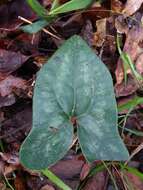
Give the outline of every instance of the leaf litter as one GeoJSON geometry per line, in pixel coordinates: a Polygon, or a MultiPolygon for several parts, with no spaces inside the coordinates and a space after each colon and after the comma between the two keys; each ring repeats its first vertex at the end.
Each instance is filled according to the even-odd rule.
{"type": "MultiPolygon", "coordinates": [[[[130,68],[127,71],[127,84],[124,83],[124,75],[123,64],[118,53],[116,43],[116,38],[117,32],[120,33],[122,41],[121,45],[122,51],[129,54],[138,73],[143,74],[143,53],[142,49],[143,45],[142,14],[142,5],[143,1],[127,0],[126,2],[121,0],[113,0],[109,2],[101,1],[83,12],[79,11],[62,15],[53,23],[48,28],[51,32],[56,31],[61,40],[55,39],[48,34],[44,34],[40,32],[34,36],[28,34],[24,34],[19,28],[24,22],[18,19],[19,15],[31,21],[37,20],[37,16],[27,5],[24,1],[14,0],[10,2],[4,1],[0,5],[0,96],[0,119],[1,123],[0,132],[0,141],[2,142],[0,158],[0,170],[2,178],[0,184],[0,188],[10,189],[9,188],[4,178],[4,174],[15,189],[16,190],[23,190],[27,189],[34,190],[49,190],[58,189],[49,180],[29,171],[24,169],[19,163],[18,156],[18,152],[21,144],[27,135],[31,127],[32,115],[31,106],[33,97],[28,95],[29,89],[33,92],[33,86],[35,82],[35,77],[37,72],[43,64],[40,64],[39,56],[44,60],[50,57],[64,40],[75,34],[81,35],[98,55],[99,55],[110,70],[113,78],[115,87],[117,102],[127,104],[135,96],[142,96],[142,93],[136,84],[136,81],[130,68]],[[38,61],[35,65],[35,60],[38,61]]],[[[83,189],[92,190],[112,189],[113,185],[107,170],[101,171],[89,178],[88,176],[93,168],[97,168],[100,162],[88,167],[83,157],[77,152],[78,144],[75,144],[63,160],[59,161],[56,165],[51,168],[53,172],[63,179],[66,183],[74,189],[82,182],[88,178],[85,185],[83,189]]],[[[141,133],[131,133],[134,131],[143,132],[142,105],[138,104],[131,112],[124,123],[124,132],[123,138],[131,154],[140,145],[143,140],[142,136],[137,136],[141,133]]],[[[131,185],[132,188],[142,190],[143,186],[141,178],[134,173],[129,172],[124,172],[125,179],[118,184],[119,188],[122,187],[121,183],[125,182],[131,185]]],[[[137,169],[142,172],[143,151],[141,151],[131,159],[138,163],[137,169]]],[[[51,0],[44,1],[43,2],[48,9],[52,2],[51,0]]],[[[124,114],[119,112],[119,123],[124,114]]],[[[119,176],[112,172],[118,182],[119,176]]],[[[67,1],[60,1],[61,4],[67,1]]]]}

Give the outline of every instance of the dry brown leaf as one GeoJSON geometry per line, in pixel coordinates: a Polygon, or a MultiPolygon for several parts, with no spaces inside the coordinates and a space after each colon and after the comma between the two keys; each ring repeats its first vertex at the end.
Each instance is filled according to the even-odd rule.
{"type": "Polygon", "coordinates": [[[100,172],[96,174],[96,175],[89,179],[87,183],[83,189],[84,190],[103,190],[107,188],[107,183],[106,176],[107,178],[106,172],[100,172]]]}
{"type": "Polygon", "coordinates": [[[143,74],[143,53],[141,53],[138,57],[136,61],[136,70],[139,72],[137,73],[143,74]]]}
{"type": "Polygon", "coordinates": [[[92,46],[93,44],[93,40],[94,36],[93,32],[93,28],[92,24],[90,20],[87,20],[84,26],[83,27],[81,32],[84,40],[90,45],[88,46],[92,46]]]}
{"type": "Polygon", "coordinates": [[[14,178],[14,182],[15,190],[26,190],[27,188],[25,186],[24,180],[23,176],[17,175],[15,179],[14,178]]]}
{"type": "Polygon", "coordinates": [[[102,19],[100,19],[96,21],[97,32],[94,34],[94,45],[98,47],[101,47],[103,44],[105,40],[106,34],[106,18],[102,19]]]}
{"type": "Polygon", "coordinates": [[[7,96],[12,93],[15,88],[20,89],[21,89],[25,90],[27,86],[26,85],[26,81],[20,78],[12,76],[13,75],[9,75],[8,77],[3,80],[0,81],[0,95],[3,97],[7,96]]]}
{"type": "Polygon", "coordinates": [[[143,0],[127,0],[124,10],[122,12],[128,16],[129,16],[135,13],[141,6],[143,2],[143,0]]]}
{"type": "Polygon", "coordinates": [[[111,0],[111,10],[112,10],[116,12],[121,12],[123,9],[123,5],[121,1],[119,0],[111,0]]]}
{"type": "MultiPolygon", "coordinates": [[[[123,50],[123,52],[126,52],[130,57],[133,63],[135,63],[138,58],[143,52],[142,48],[140,46],[140,42],[142,42],[143,38],[143,27],[137,24],[129,30],[127,26],[128,25],[124,23],[124,18],[121,18],[121,16],[116,19],[116,24],[115,24],[117,31],[119,31],[121,33],[125,33],[126,35],[126,39],[125,44],[123,50]]],[[[118,85],[122,83],[124,78],[123,63],[121,59],[119,59],[117,63],[117,66],[115,74],[116,74],[116,85],[118,85]]],[[[129,69],[125,72],[128,74],[132,75],[132,73],[130,69],[129,69]]],[[[140,61],[140,60],[141,59],[137,60],[140,61]]]]}
{"type": "Polygon", "coordinates": [[[5,28],[12,29],[17,27],[18,29],[19,24],[23,23],[18,18],[19,15],[29,19],[35,19],[37,18],[33,11],[30,8],[26,2],[27,1],[19,0],[13,0],[9,1],[9,0],[5,0],[3,1],[8,1],[8,2],[9,3],[0,6],[0,26],[1,28],[5,28]]]}
{"type": "Polygon", "coordinates": [[[9,95],[4,97],[1,97],[0,95],[0,108],[12,105],[13,104],[16,102],[16,99],[14,95],[12,94],[9,95]]]}
{"type": "Polygon", "coordinates": [[[8,190],[6,188],[6,184],[5,184],[1,182],[0,183],[0,189],[3,190],[8,190]]]}
{"type": "Polygon", "coordinates": [[[133,94],[138,89],[138,85],[136,83],[134,79],[131,75],[128,75],[128,78],[126,86],[124,81],[121,82],[123,83],[117,84],[116,82],[115,89],[116,97],[123,97],[133,94]]]}
{"type": "MultiPolygon", "coordinates": [[[[67,155],[64,159],[64,160],[59,161],[59,162],[50,168],[52,172],[63,180],[65,180],[63,181],[73,189],[77,189],[76,188],[78,185],[80,180],[79,177],[80,177],[80,173],[84,164],[84,161],[80,160],[79,161],[79,156],[71,155],[67,155]]],[[[70,152],[69,154],[71,154],[70,152]]]]}
{"type": "Polygon", "coordinates": [[[43,186],[40,190],[55,190],[55,188],[47,184],[48,185],[43,186]]]}
{"type": "MultiPolygon", "coordinates": [[[[128,32],[125,44],[123,50],[123,52],[126,52],[129,56],[130,54],[131,59],[133,62],[134,63],[135,61],[142,51],[142,50],[139,46],[139,42],[143,40],[143,28],[141,27],[138,28],[132,29],[128,32]]],[[[117,64],[116,75],[117,84],[120,84],[123,80],[124,73],[123,71],[122,62],[120,58],[117,64]]],[[[129,70],[131,69],[127,70],[127,74],[132,74],[131,70],[129,70]]]]}
{"type": "Polygon", "coordinates": [[[0,155],[3,161],[7,162],[5,163],[16,165],[16,166],[20,164],[19,160],[18,155],[15,154],[5,153],[0,152],[0,155]]]}
{"type": "Polygon", "coordinates": [[[83,181],[87,176],[88,175],[91,168],[91,165],[87,163],[86,162],[82,168],[80,175],[80,180],[83,181]]]}
{"type": "Polygon", "coordinates": [[[26,107],[20,111],[20,110],[9,119],[5,120],[2,124],[1,129],[1,134],[0,139],[2,139],[11,147],[18,143],[19,147],[20,145],[19,143],[23,141],[25,137],[26,133],[27,135],[31,127],[32,117],[32,111],[30,106],[28,106],[26,107]]]}
{"type": "Polygon", "coordinates": [[[16,70],[28,59],[28,57],[23,55],[19,52],[18,53],[4,50],[2,49],[0,49],[0,74],[8,74],[15,71],[16,70]]]}
{"type": "Polygon", "coordinates": [[[124,172],[124,175],[127,176],[128,180],[131,184],[133,188],[133,189],[138,190],[143,190],[143,182],[140,178],[133,174],[128,172],[124,172]]]}
{"type": "Polygon", "coordinates": [[[71,178],[79,174],[80,174],[82,167],[84,163],[83,161],[76,159],[79,157],[75,156],[71,156],[71,159],[66,160],[62,160],[58,162],[58,163],[51,167],[51,171],[55,173],[57,175],[61,177],[66,179],[71,178]],[[67,169],[68,167],[68,171],[67,169]]]}

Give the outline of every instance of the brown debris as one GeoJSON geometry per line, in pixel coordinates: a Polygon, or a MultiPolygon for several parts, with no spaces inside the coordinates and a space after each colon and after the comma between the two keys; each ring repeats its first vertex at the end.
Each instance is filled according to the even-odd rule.
{"type": "Polygon", "coordinates": [[[0,49],[0,75],[9,74],[15,71],[22,66],[22,65],[28,58],[29,57],[22,55],[19,51],[18,53],[4,50],[2,49],[0,49]]]}
{"type": "Polygon", "coordinates": [[[40,190],[55,190],[55,188],[47,184],[48,185],[43,186],[40,190]]]}
{"type": "Polygon", "coordinates": [[[127,15],[128,16],[133,15],[141,6],[143,2],[143,0],[127,0],[124,10],[123,9],[122,13],[127,15]]]}
{"type": "Polygon", "coordinates": [[[8,77],[3,80],[0,81],[0,95],[3,97],[7,96],[12,93],[14,89],[21,89],[25,90],[27,86],[26,85],[26,81],[20,78],[12,76],[13,75],[9,75],[8,77]]]}
{"type": "MultiPolygon", "coordinates": [[[[29,170],[20,165],[18,154],[21,144],[29,133],[32,123],[32,102],[33,90],[38,70],[43,66],[55,51],[68,38],[75,34],[81,35],[91,47],[101,58],[111,72],[114,84],[116,95],[119,103],[126,102],[136,96],[138,86],[129,68],[127,74],[128,78],[126,86],[124,83],[124,76],[121,58],[120,60],[116,45],[116,38],[117,32],[121,34],[122,40],[121,49],[130,55],[137,71],[143,75],[143,51],[142,4],[143,0],[136,1],[134,0],[121,1],[123,0],[113,0],[109,1],[95,2],[93,6],[82,11],[77,11],[58,16],[55,22],[49,25],[46,29],[56,34],[61,39],[56,39],[41,31],[34,35],[30,35],[19,30],[22,24],[27,24],[18,18],[19,15],[30,22],[34,22],[38,19],[34,12],[28,6],[24,0],[14,0],[10,1],[4,0],[0,3],[0,110],[0,120],[1,124],[0,131],[0,140],[4,149],[0,151],[0,172],[1,176],[5,175],[15,190],[58,190],[58,188],[39,172],[29,170]]],[[[81,184],[85,182],[83,190],[108,190],[113,188],[110,177],[107,171],[102,171],[93,176],[87,177],[93,165],[88,164],[82,154],[78,155],[73,145],[68,154],[61,160],[49,169],[53,172],[74,190],[76,189],[81,181],[81,184]]],[[[124,127],[132,130],[143,131],[142,106],[137,106],[128,117],[124,127]]],[[[133,152],[143,140],[143,136],[138,136],[124,130],[122,135],[127,146],[130,152],[133,152]]],[[[133,188],[142,190],[143,185],[141,181],[127,172],[125,174],[133,184],[133,188]]],[[[52,0],[39,0],[39,2],[44,4],[48,10],[52,4],[52,0]]],[[[8,189],[3,178],[0,182],[0,188],[8,189]]],[[[135,168],[139,168],[142,152],[138,156],[138,164],[135,168]]],[[[122,189],[122,182],[118,183],[119,189],[122,189]]],[[[60,0],[61,5],[69,0],[60,0]]],[[[72,122],[76,125],[76,118],[72,118],[72,122]]],[[[126,109],[120,114],[127,113],[126,109]]],[[[120,181],[117,176],[116,178],[117,182],[120,181]]],[[[136,155],[131,159],[135,160],[136,155]]]]}
{"type": "Polygon", "coordinates": [[[107,180],[106,182],[107,174],[106,172],[98,172],[97,174],[89,179],[87,183],[83,189],[84,190],[106,190],[107,186],[107,180]]]}

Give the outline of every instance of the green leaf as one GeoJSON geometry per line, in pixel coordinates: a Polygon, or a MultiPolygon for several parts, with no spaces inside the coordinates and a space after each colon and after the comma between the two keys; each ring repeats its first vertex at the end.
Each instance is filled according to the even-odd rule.
{"type": "Polygon", "coordinates": [[[134,97],[131,99],[130,99],[125,103],[119,104],[118,107],[118,111],[121,112],[127,110],[135,109],[136,106],[140,104],[143,104],[143,97],[136,96],[134,97]]]}
{"type": "Polygon", "coordinates": [[[59,0],[53,0],[53,1],[51,9],[52,10],[58,7],[59,5],[59,0]]]}
{"type": "Polygon", "coordinates": [[[73,133],[73,129],[71,121],[72,117],[76,117],[77,121],[77,131],[80,144],[83,152],[86,158],[89,162],[96,160],[128,160],[128,153],[117,131],[117,109],[111,76],[105,65],[102,62],[96,55],[80,37],[74,36],[65,42],[63,46],[48,60],[48,63],[43,66],[38,75],[34,92],[33,105],[33,126],[32,130],[21,147],[20,155],[20,159],[23,165],[31,169],[43,169],[55,163],[64,156],[72,143],[73,133]]]}
{"type": "Polygon", "coordinates": [[[50,165],[57,162],[57,161],[63,157],[68,150],[69,147],[72,142],[72,127],[70,123],[67,122],[60,125],[55,128],[49,125],[43,124],[40,126],[36,128],[34,127],[21,148],[21,155],[22,162],[27,168],[34,169],[43,169],[50,165]]]}
{"type": "Polygon", "coordinates": [[[40,30],[49,24],[46,20],[39,20],[31,24],[24,26],[21,27],[21,28],[23,31],[31,34],[39,32],[40,30]]]}
{"type": "Polygon", "coordinates": [[[55,174],[50,171],[51,170],[45,169],[43,171],[42,169],[42,174],[46,176],[49,180],[55,184],[56,184],[56,186],[63,190],[73,190],[68,186],[60,179],[56,176],[55,175],[55,174]]]}
{"type": "Polygon", "coordinates": [[[46,9],[36,0],[27,0],[27,2],[34,12],[38,15],[43,18],[47,17],[47,13],[48,13],[46,9]]]}
{"type": "Polygon", "coordinates": [[[51,10],[49,13],[49,15],[56,15],[61,13],[65,13],[71,11],[77,10],[85,8],[93,2],[93,0],[72,0],[56,8],[51,10]]]}

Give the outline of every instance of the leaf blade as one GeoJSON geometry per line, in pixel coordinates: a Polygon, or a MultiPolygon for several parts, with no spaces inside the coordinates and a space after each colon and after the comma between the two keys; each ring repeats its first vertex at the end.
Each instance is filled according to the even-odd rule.
{"type": "Polygon", "coordinates": [[[92,3],[92,0],[83,0],[85,1],[81,0],[72,0],[56,8],[51,10],[49,13],[49,15],[56,15],[61,13],[65,13],[71,11],[82,9],[86,7],[92,3]]]}
{"type": "Polygon", "coordinates": [[[41,17],[42,17],[42,18],[47,16],[47,10],[36,0],[27,0],[27,2],[34,12],[41,17]]]}
{"type": "Polygon", "coordinates": [[[60,128],[52,128],[54,127],[48,128],[47,126],[34,128],[33,129],[22,146],[20,152],[20,159],[22,164],[29,169],[38,170],[44,169],[54,164],[55,163],[65,155],[69,148],[72,142],[73,133],[71,124],[67,122],[62,125],[64,126],[57,126],[60,128]]]}
{"type": "Polygon", "coordinates": [[[39,20],[31,24],[25,25],[27,26],[22,26],[21,28],[23,31],[31,34],[39,32],[41,29],[49,24],[46,20],[39,20]]]}
{"type": "Polygon", "coordinates": [[[22,147],[23,153],[21,150],[21,161],[26,166],[34,169],[45,169],[42,167],[48,167],[53,164],[61,158],[60,153],[61,149],[58,145],[64,150],[62,154],[63,157],[72,141],[73,131],[70,121],[72,117],[77,117],[78,131],[78,136],[83,153],[88,161],[92,161],[98,159],[105,160],[103,159],[112,160],[128,160],[128,153],[122,142],[117,130],[117,109],[111,76],[103,63],[81,38],[77,36],[74,36],[66,41],[60,48],[48,61],[48,63],[44,65],[38,74],[34,91],[33,104],[33,129],[22,147]],[[62,125],[66,131],[62,130],[56,138],[58,142],[54,149],[51,143],[56,140],[53,134],[51,142],[48,135],[51,135],[51,129],[60,131],[62,125]],[[31,157],[30,152],[35,151],[34,144],[38,141],[37,148],[40,152],[43,148],[44,152],[39,153],[40,158],[38,163],[37,156],[37,152],[33,153],[33,157],[31,157]],[[49,154],[46,150],[45,146],[50,146],[50,154],[52,155],[55,150],[57,153],[57,157],[48,158],[49,154]],[[42,141],[41,134],[47,133],[44,142],[41,142],[37,140],[39,137],[42,141]],[[101,150],[102,143],[106,147],[105,154],[101,150]],[[24,155],[25,151],[25,155],[29,155],[30,166],[24,155]],[[31,137],[34,143],[29,143],[31,137]],[[66,138],[66,143],[64,143],[64,138],[66,138]],[[27,152],[23,149],[28,149],[28,152],[27,152]],[[36,159],[37,165],[34,165],[36,159]],[[111,145],[115,143],[115,147],[111,145]],[[120,152],[115,150],[120,149],[120,152]],[[96,139],[98,136],[98,142],[96,139]]]}

